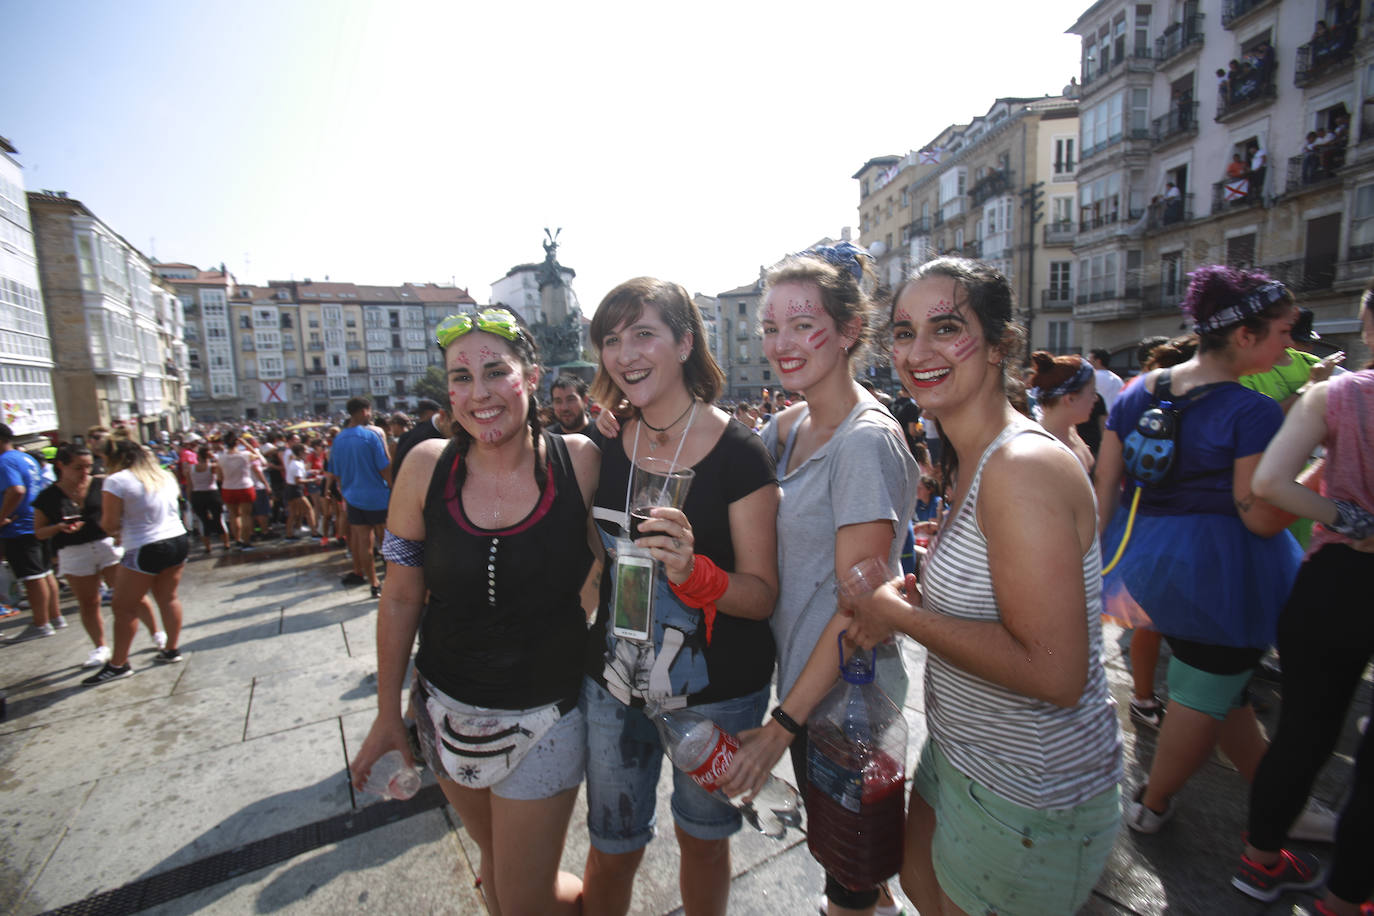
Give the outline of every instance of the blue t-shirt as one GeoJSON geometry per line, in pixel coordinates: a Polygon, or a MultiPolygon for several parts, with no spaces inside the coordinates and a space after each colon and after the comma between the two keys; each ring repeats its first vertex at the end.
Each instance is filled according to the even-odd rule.
{"type": "Polygon", "coordinates": [[[13,520],[7,525],[0,529],[0,538],[12,538],[34,533],[34,520],[33,503],[44,487],[41,470],[38,462],[25,452],[12,448],[0,454],[0,494],[14,486],[24,486],[26,490],[23,500],[11,516],[13,520]]]}
{"type": "Polygon", "coordinates": [[[388,466],[388,459],[380,436],[372,428],[348,427],[337,435],[331,449],[328,470],[339,478],[340,491],[348,504],[359,509],[372,511],[383,510],[388,507],[390,489],[380,472],[388,466]]]}
{"type": "MultiPolygon", "coordinates": [[[[1178,463],[1169,486],[1143,488],[1138,512],[1144,515],[1174,515],[1196,513],[1236,515],[1232,490],[1234,460],[1262,453],[1283,422],[1283,412],[1277,402],[1233,382],[1216,387],[1196,401],[1186,404],[1181,413],[1177,441],[1178,463]]],[[[1107,426],[1124,443],[1142,414],[1156,402],[1143,381],[1126,387],[1118,396],[1109,413],[1107,426]]],[[[1121,504],[1128,507],[1133,494],[1133,485],[1122,491],[1121,504]]]]}
{"type": "Polygon", "coordinates": [[[941,512],[943,507],[941,498],[937,496],[933,496],[929,502],[923,502],[918,498],[916,505],[914,517],[915,521],[939,521],[941,512]]]}

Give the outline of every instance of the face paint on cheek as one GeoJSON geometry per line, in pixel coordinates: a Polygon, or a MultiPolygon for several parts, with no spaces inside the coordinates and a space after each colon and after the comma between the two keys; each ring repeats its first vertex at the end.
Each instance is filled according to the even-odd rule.
{"type": "Polygon", "coordinates": [[[977,350],[978,344],[977,338],[969,334],[965,331],[954,341],[952,354],[954,358],[960,361],[966,360],[977,350]]]}
{"type": "Polygon", "coordinates": [[[821,349],[829,340],[828,330],[821,329],[814,332],[806,339],[808,344],[812,349],[817,350],[821,349]]]}

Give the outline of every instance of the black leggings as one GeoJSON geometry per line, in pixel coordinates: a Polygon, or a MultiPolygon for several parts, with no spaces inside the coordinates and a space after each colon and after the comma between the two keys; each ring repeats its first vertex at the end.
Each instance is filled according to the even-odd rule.
{"type": "MultiPolygon", "coordinates": [[[[1374,650],[1374,609],[1369,587],[1374,580],[1374,554],[1361,553],[1339,543],[1323,547],[1301,567],[1293,591],[1279,621],[1278,642],[1282,675],[1282,704],[1277,732],[1254,777],[1250,797],[1249,842],[1258,849],[1275,852],[1285,844],[1288,829],[1302,810],[1319,771],[1337,744],[1350,703],[1374,650]]],[[[1340,815],[1333,865],[1327,885],[1339,899],[1364,902],[1374,890],[1374,749],[1374,725],[1368,726],[1357,751],[1352,791],[1340,815]]]]}
{"type": "Polygon", "coordinates": [[[221,520],[223,509],[221,498],[217,490],[206,490],[204,491],[193,491],[191,495],[191,506],[194,514],[201,522],[203,536],[219,535],[224,532],[221,520]]]}
{"type": "MultiPolygon", "coordinates": [[[[827,899],[842,907],[862,910],[873,906],[878,902],[879,892],[877,887],[860,891],[851,890],[827,872],[824,891],[827,899]]],[[[789,748],[797,787],[804,801],[807,790],[807,756],[808,740],[804,730],[793,739],[789,748]]]]}

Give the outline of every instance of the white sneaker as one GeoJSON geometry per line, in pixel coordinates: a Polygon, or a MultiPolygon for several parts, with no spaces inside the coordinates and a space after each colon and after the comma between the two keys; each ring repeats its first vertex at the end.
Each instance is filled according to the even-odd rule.
{"type": "Polygon", "coordinates": [[[1308,842],[1332,843],[1335,841],[1335,835],[1338,819],[1337,813],[1325,804],[1314,798],[1309,798],[1305,808],[1288,831],[1289,839],[1308,842]]]}
{"type": "Polygon", "coordinates": [[[156,645],[159,650],[165,649],[167,642],[167,634],[163,631],[158,630],[153,634],[153,638],[156,645]]]}
{"type": "Polygon", "coordinates": [[[1152,834],[1157,833],[1167,821],[1173,817],[1176,811],[1175,800],[1170,798],[1163,813],[1157,813],[1145,805],[1142,800],[1146,787],[1142,785],[1123,806],[1124,819],[1129,828],[1139,833],[1152,834]]]}
{"type": "Polygon", "coordinates": [[[59,615],[50,621],[51,625],[54,629],[64,629],[68,627],[68,623],[64,616],[59,615]]]}
{"type": "Polygon", "coordinates": [[[103,666],[111,658],[112,650],[107,646],[101,646],[93,649],[82,667],[84,669],[94,668],[103,666]]]}

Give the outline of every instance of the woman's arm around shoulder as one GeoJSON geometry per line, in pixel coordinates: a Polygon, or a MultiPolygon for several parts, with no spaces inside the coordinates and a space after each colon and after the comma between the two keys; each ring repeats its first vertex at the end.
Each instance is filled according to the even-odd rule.
{"type": "Polygon", "coordinates": [[[1323,522],[1335,521],[1335,504],[1297,479],[1317,446],[1327,438],[1326,414],[1328,382],[1318,382],[1302,395],[1287,414],[1279,431],[1270,442],[1254,469],[1251,485],[1255,495],[1284,511],[1323,522]]]}

